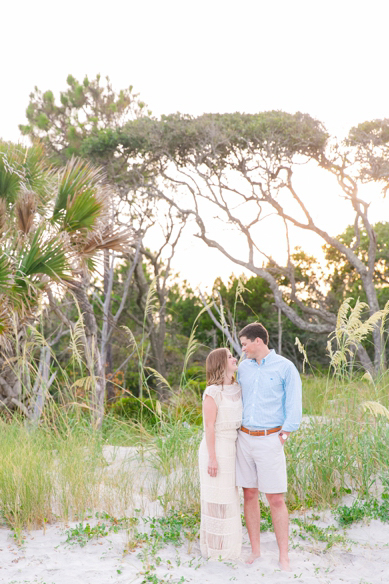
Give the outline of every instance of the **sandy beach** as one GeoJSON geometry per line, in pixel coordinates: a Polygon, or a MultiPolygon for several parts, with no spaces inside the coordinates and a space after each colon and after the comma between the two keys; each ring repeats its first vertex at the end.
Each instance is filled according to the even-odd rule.
{"type": "MultiPolygon", "coordinates": [[[[295,582],[331,584],[376,584],[389,582],[389,524],[374,519],[355,523],[347,529],[339,529],[331,511],[315,512],[311,510],[305,514],[297,513],[291,514],[290,537],[290,553],[292,573],[281,572],[278,565],[278,552],[274,533],[270,531],[263,532],[261,537],[262,555],[251,567],[244,562],[250,551],[247,532],[244,528],[242,558],[238,561],[205,561],[200,554],[198,538],[191,542],[183,537],[181,545],[165,544],[160,549],[147,542],[129,543],[135,532],[125,528],[89,541],[82,547],[75,541],[67,542],[69,530],[79,525],[80,521],[52,523],[43,529],[23,533],[23,544],[18,545],[11,530],[4,525],[0,529],[0,549],[1,553],[0,580],[1,584],[140,584],[144,582],[161,583],[204,582],[225,584],[229,582],[243,582],[250,584],[261,582],[272,583],[295,582]],[[313,524],[320,528],[337,527],[335,534],[343,539],[326,550],[327,544],[316,539],[296,523],[295,519],[313,524]]],[[[150,532],[150,522],[145,518],[163,516],[163,510],[159,501],[147,499],[147,485],[138,483],[136,470],[139,459],[134,448],[104,446],[104,455],[106,462],[105,473],[110,474],[126,469],[134,478],[134,505],[139,507],[138,512],[132,508],[116,515],[131,517],[137,514],[139,523],[135,528],[140,532],[150,532]],[[142,499],[137,493],[144,491],[142,499]]],[[[89,517],[84,517],[83,526],[88,522],[92,527],[99,522],[91,512],[89,517]]],[[[347,495],[342,502],[352,505],[353,495],[347,495]]],[[[147,461],[143,459],[142,475],[146,476],[147,461]]]]}
{"type": "MultiPolygon", "coordinates": [[[[345,545],[336,545],[325,552],[325,544],[302,538],[296,533],[290,535],[292,573],[280,572],[277,563],[277,549],[274,533],[266,532],[262,534],[262,557],[251,566],[245,565],[244,561],[216,561],[208,562],[201,558],[197,541],[188,554],[186,541],[180,548],[169,544],[152,556],[146,549],[139,547],[130,553],[123,553],[126,547],[126,532],[121,532],[88,542],[83,548],[76,544],[66,544],[66,530],[77,523],[51,525],[44,530],[34,531],[27,534],[21,547],[15,543],[12,532],[4,527],[0,531],[0,548],[2,560],[0,568],[0,582],[7,584],[111,584],[151,582],[208,582],[212,583],[243,582],[248,584],[260,582],[272,583],[293,582],[332,584],[344,583],[361,584],[387,583],[389,576],[389,525],[373,520],[368,523],[356,524],[344,532],[349,542],[345,545]]],[[[249,552],[247,532],[244,532],[243,556],[249,552]]],[[[329,525],[329,521],[324,518],[320,525],[329,525]]]]}

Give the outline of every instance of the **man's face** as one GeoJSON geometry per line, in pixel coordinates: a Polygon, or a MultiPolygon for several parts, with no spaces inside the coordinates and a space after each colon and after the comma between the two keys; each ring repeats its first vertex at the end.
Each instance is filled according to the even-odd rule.
{"type": "Polygon", "coordinates": [[[244,336],[243,335],[240,339],[241,344],[243,352],[244,352],[247,358],[255,358],[258,350],[258,342],[257,344],[258,338],[253,341],[244,336]]]}

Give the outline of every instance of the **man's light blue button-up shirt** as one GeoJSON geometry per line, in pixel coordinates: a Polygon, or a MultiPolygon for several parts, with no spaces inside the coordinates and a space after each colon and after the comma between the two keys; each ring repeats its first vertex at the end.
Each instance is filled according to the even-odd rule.
{"type": "Polygon", "coordinates": [[[291,432],[296,431],[300,425],[302,414],[302,388],[300,376],[296,368],[292,362],[272,351],[258,364],[255,359],[246,359],[239,364],[237,379],[242,389],[243,407],[243,415],[242,426],[252,430],[265,429],[281,426],[284,431],[291,432]]]}

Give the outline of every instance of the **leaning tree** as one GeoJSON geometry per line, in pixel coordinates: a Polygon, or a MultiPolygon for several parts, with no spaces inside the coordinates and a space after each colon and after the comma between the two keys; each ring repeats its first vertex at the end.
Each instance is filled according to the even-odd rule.
{"type": "MultiPolygon", "coordinates": [[[[307,331],[323,333],[333,332],[337,315],[327,306],[325,295],[318,287],[308,299],[300,294],[289,241],[290,226],[316,234],[354,268],[361,281],[371,314],[380,310],[375,279],[376,251],[376,235],[369,217],[369,203],[360,196],[360,181],[387,181],[389,174],[388,138],[387,121],[364,125],[352,130],[347,141],[339,144],[331,140],[322,123],[305,114],[297,113],[293,115],[278,110],[256,114],[207,114],[197,118],[179,114],[163,117],[159,120],[145,118],[127,123],[123,129],[102,131],[84,142],[82,151],[89,156],[102,157],[117,152],[126,157],[129,173],[138,167],[141,159],[144,168],[143,176],[159,176],[159,181],[149,181],[150,194],[165,200],[187,216],[194,218],[198,228],[197,236],[209,246],[218,250],[232,261],[266,280],[272,291],[276,305],[296,326],[307,331]],[[303,197],[295,181],[296,169],[303,164],[318,167],[334,176],[354,216],[355,239],[348,243],[332,235],[325,226],[313,218],[312,202],[303,197]],[[287,262],[283,267],[267,256],[267,267],[263,265],[264,250],[258,245],[258,229],[269,213],[275,214],[281,219],[288,250],[287,262]],[[232,241],[226,242],[210,220],[215,215],[239,232],[245,243],[245,252],[232,241]],[[358,252],[361,231],[369,242],[363,258],[358,252]]],[[[367,352],[360,344],[356,347],[360,361],[366,369],[378,371],[385,366],[384,345],[379,324],[373,330],[374,357],[372,362],[367,352]]]]}

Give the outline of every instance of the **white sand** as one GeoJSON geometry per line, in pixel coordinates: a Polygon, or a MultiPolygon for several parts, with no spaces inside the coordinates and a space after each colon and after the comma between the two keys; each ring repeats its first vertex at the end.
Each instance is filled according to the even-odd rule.
{"type": "MultiPolygon", "coordinates": [[[[333,584],[368,584],[389,583],[389,524],[373,521],[355,524],[344,532],[337,531],[349,540],[346,545],[338,544],[326,551],[324,543],[317,542],[308,537],[304,539],[299,536],[299,528],[292,522],[290,542],[291,573],[280,572],[278,565],[278,552],[274,533],[266,532],[261,535],[262,557],[251,566],[246,565],[243,561],[229,562],[205,561],[200,555],[198,540],[188,549],[188,542],[177,548],[170,544],[159,550],[153,558],[146,544],[130,553],[125,553],[128,536],[125,531],[90,541],[83,548],[76,544],[66,544],[66,530],[80,522],[47,526],[45,534],[43,530],[26,533],[23,545],[18,547],[13,538],[13,532],[5,527],[0,528],[0,584],[141,584],[151,563],[155,568],[149,574],[156,574],[160,582],[178,583],[183,576],[184,582],[222,584],[233,582],[252,584],[260,582],[271,584],[290,582],[333,584]]],[[[111,473],[121,470],[136,477],[137,455],[136,449],[104,447],[104,454],[108,464],[104,472],[111,473]]],[[[162,509],[158,501],[142,501],[142,516],[161,515],[162,509]]],[[[330,512],[320,514],[321,520],[315,524],[325,527],[335,523],[330,512]]],[[[242,558],[248,555],[250,550],[245,529],[242,558]]],[[[139,531],[148,531],[142,520],[138,527],[139,531]]],[[[138,505],[139,495],[133,494],[133,504],[138,505]]],[[[142,475],[146,472],[147,462],[143,458],[142,475]]],[[[347,504],[351,504],[352,497],[348,496],[347,504]]],[[[131,516],[132,512],[129,508],[126,515],[131,516]]],[[[90,520],[92,526],[96,521],[90,520]]]]}
{"type": "MultiPolygon", "coordinates": [[[[323,544],[302,539],[296,534],[291,536],[291,555],[292,573],[279,572],[277,561],[277,549],[274,533],[267,532],[262,535],[262,557],[249,567],[242,562],[207,562],[200,557],[198,543],[194,544],[191,554],[187,552],[187,542],[179,548],[169,545],[157,552],[160,562],[154,573],[162,580],[176,582],[183,576],[186,582],[208,582],[212,583],[243,582],[248,584],[260,582],[273,583],[294,582],[335,584],[339,583],[372,584],[389,582],[389,525],[373,520],[369,523],[355,525],[346,531],[346,535],[352,541],[347,548],[337,545],[325,552],[323,544]]],[[[1,553],[0,582],[6,584],[88,584],[129,583],[140,584],[144,578],[142,574],[147,568],[147,561],[141,561],[147,548],[137,548],[134,552],[123,555],[126,544],[126,535],[123,531],[88,543],[83,547],[66,544],[65,525],[54,525],[47,528],[45,533],[41,530],[27,533],[23,546],[18,547],[13,540],[11,531],[4,528],[0,529],[0,549],[1,553]]],[[[246,533],[243,554],[249,553],[246,533]]],[[[155,565],[155,561],[149,556],[148,560],[155,565]]]]}

